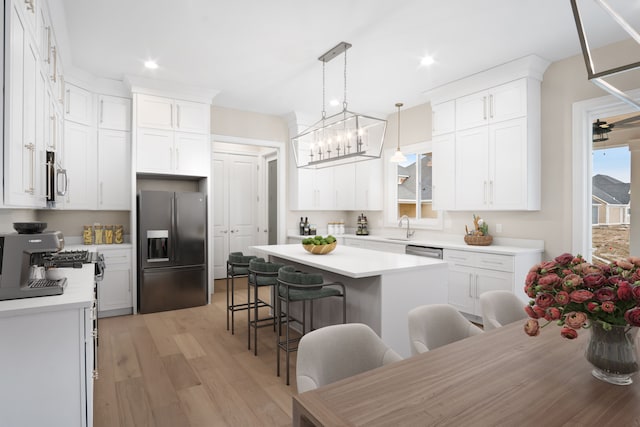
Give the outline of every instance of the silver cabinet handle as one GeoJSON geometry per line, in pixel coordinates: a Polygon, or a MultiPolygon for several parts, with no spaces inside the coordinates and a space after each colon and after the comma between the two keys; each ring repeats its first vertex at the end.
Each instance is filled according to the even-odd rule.
{"type": "Polygon", "coordinates": [[[102,98],[100,101],[100,123],[103,123],[104,107],[104,101],[102,98]]]}
{"type": "Polygon", "coordinates": [[[66,113],[69,114],[70,112],[70,89],[66,89],[66,103],[65,101],[66,107],[66,113]]]}
{"type": "Polygon", "coordinates": [[[486,206],[487,202],[487,181],[484,181],[484,192],[483,190],[484,198],[484,203],[486,206]]]}
{"type": "Polygon", "coordinates": [[[53,69],[53,73],[51,77],[54,83],[57,82],[57,51],[56,46],[52,46],[51,50],[53,57],[53,64],[54,62],[53,69]]]}
{"type": "Polygon", "coordinates": [[[57,141],[56,142],[57,136],[57,122],[55,114],[51,116],[50,117],[50,118],[52,122],[52,140],[50,144],[49,144],[54,150],[55,152],[57,141]]]}
{"type": "Polygon", "coordinates": [[[24,0],[26,5],[26,8],[27,10],[33,12],[31,13],[35,13],[34,7],[33,0],[24,0]]]}
{"type": "Polygon", "coordinates": [[[490,118],[493,118],[494,116],[494,98],[493,94],[490,94],[489,99],[489,104],[490,118]]]}
{"type": "Polygon", "coordinates": [[[66,88],[66,85],[65,80],[63,75],[60,75],[60,83],[59,100],[62,104],[63,108],[65,103],[64,99],[64,96],[66,88]]]}
{"type": "Polygon", "coordinates": [[[35,148],[34,144],[30,143],[23,146],[30,151],[30,183],[29,188],[25,189],[25,193],[34,194],[35,190],[34,186],[35,182],[35,148]]]}
{"type": "Polygon", "coordinates": [[[493,180],[490,180],[489,183],[489,203],[492,204],[494,203],[494,199],[493,184],[493,180]]]}
{"type": "Polygon", "coordinates": [[[485,95],[483,98],[483,119],[486,120],[487,120],[487,98],[485,95]]]}
{"type": "Polygon", "coordinates": [[[51,63],[51,30],[50,26],[48,26],[46,27],[47,35],[47,57],[46,61],[48,65],[49,64],[51,63]]]}
{"type": "Polygon", "coordinates": [[[178,103],[176,106],[177,124],[177,128],[180,128],[181,124],[181,111],[180,106],[178,103]]]}
{"type": "Polygon", "coordinates": [[[468,291],[469,297],[473,297],[472,292],[472,287],[473,277],[472,273],[469,273],[468,291]]]}

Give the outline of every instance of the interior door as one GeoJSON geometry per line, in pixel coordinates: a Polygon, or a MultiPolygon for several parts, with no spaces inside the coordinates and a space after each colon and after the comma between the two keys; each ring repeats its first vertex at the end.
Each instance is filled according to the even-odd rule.
{"type": "Polygon", "coordinates": [[[257,231],[257,159],[251,156],[245,156],[235,155],[230,157],[228,178],[229,186],[229,248],[231,252],[240,251],[245,252],[249,246],[254,245],[257,231]]]}

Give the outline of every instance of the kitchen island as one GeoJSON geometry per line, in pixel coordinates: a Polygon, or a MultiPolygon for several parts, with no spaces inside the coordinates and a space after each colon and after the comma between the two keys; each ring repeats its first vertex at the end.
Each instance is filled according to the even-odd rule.
{"type": "Polygon", "coordinates": [[[93,414],[94,322],[96,314],[94,299],[94,264],[85,264],[81,269],[63,268],[68,283],[61,295],[0,301],[0,370],[2,378],[0,382],[0,425],[15,426],[91,426],[93,414]]]}
{"type": "MultiPolygon", "coordinates": [[[[408,311],[415,307],[426,304],[447,303],[448,298],[447,281],[448,269],[445,261],[411,255],[388,253],[365,249],[339,245],[333,252],[323,255],[309,254],[300,244],[256,246],[251,248],[252,253],[272,261],[294,266],[301,271],[322,273],[325,282],[340,281],[346,286],[347,322],[352,323],[358,322],[367,324],[381,337],[384,342],[405,358],[411,356],[408,333],[408,311]]],[[[314,326],[318,327],[341,322],[340,305],[329,300],[321,300],[314,304],[314,326]]]]}

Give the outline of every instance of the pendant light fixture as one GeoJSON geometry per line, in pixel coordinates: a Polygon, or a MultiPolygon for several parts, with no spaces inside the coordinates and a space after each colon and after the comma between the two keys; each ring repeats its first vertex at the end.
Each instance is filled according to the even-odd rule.
{"type": "Polygon", "coordinates": [[[397,121],[397,149],[394,155],[389,159],[393,163],[401,163],[407,160],[403,154],[400,149],[400,110],[404,103],[397,103],[394,105],[398,108],[397,121]]]}
{"type": "Polygon", "coordinates": [[[298,168],[321,168],[372,159],[380,158],[386,129],[386,120],[376,118],[348,111],[347,106],[347,51],[352,45],[345,42],[341,42],[318,58],[323,63],[322,98],[322,115],[320,120],[313,125],[291,139],[292,148],[298,168]],[[327,117],[325,109],[325,64],[344,52],[344,87],[343,110],[337,114],[327,117]]]}

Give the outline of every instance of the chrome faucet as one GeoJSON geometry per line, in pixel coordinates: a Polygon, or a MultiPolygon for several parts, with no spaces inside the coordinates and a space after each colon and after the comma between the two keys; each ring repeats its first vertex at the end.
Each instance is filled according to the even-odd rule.
{"type": "Polygon", "coordinates": [[[406,215],[404,215],[400,218],[398,226],[401,227],[402,227],[402,223],[406,218],[407,227],[407,231],[406,238],[409,239],[413,236],[415,231],[412,231],[410,228],[410,221],[408,216],[406,215]]]}

